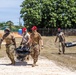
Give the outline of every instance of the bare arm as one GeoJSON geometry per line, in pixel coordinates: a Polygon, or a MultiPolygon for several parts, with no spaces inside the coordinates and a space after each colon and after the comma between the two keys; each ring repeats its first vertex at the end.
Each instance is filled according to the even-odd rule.
{"type": "Polygon", "coordinates": [[[39,44],[42,49],[43,47],[43,41],[41,35],[39,33],[39,44]]]}
{"type": "Polygon", "coordinates": [[[58,37],[57,35],[55,41],[56,42],[58,38],[58,37]]]}
{"type": "Polygon", "coordinates": [[[40,45],[43,47],[43,41],[44,40],[40,39],[39,44],[40,45]]]}
{"type": "Polygon", "coordinates": [[[16,42],[14,37],[12,35],[12,41],[15,46],[16,49],[16,42]]]}
{"type": "Polygon", "coordinates": [[[22,45],[23,41],[24,34],[23,32],[21,41],[20,45],[22,45]]]}
{"type": "Polygon", "coordinates": [[[62,34],[62,37],[65,43],[65,36],[66,35],[62,34]]]}
{"type": "Polygon", "coordinates": [[[30,35],[30,38],[29,43],[31,47],[32,44],[32,35],[30,35]]]}
{"type": "Polygon", "coordinates": [[[28,40],[26,44],[29,44],[31,39],[30,38],[29,36],[28,39],[28,40]]]}
{"type": "Polygon", "coordinates": [[[23,39],[23,37],[20,44],[21,45],[22,45],[23,39]]]}

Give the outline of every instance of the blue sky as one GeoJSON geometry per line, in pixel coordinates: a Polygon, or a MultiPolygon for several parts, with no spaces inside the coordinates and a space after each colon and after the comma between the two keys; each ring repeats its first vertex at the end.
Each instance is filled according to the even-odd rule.
{"type": "MultiPolygon", "coordinates": [[[[5,22],[10,20],[15,24],[19,24],[20,10],[21,10],[20,6],[23,1],[24,0],[0,0],[0,22],[5,22]]],[[[22,22],[22,21],[21,20],[21,22],[22,22]]]]}

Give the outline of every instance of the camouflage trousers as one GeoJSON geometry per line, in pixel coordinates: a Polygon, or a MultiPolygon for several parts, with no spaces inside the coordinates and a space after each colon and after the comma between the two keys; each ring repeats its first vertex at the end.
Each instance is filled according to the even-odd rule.
{"type": "Polygon", "coordinates": [[[15,64],[14,55],[14,47],[15,49],[14,45],[6,45],[6,52],[8,56],[12,63],[10,64],[15,64]]]}
{"type": "Polygon", "coordinates": [[[61,51],[64,55],[65,51],[65,43],[63,42],[59,42],[58,45],[59,53],[61,53],[61,51]]]}
{"type": "Polygon", "coordinates": [[[37,61],[38,61],[38,57],[40,53],[40,49],[38,44],[36,45],[32,45],[30,49],[30,55],[32,56],[33,60],[33,66],[35,66],[37,61]]]}

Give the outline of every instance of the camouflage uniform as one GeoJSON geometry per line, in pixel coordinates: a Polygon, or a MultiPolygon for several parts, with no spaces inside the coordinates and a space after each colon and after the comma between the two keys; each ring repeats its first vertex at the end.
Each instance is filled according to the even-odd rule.
{"type": "Polygon", "coordinates": [[[14,48],[15,48],[11,43],[10,45],[6,45],[6,52],[12,63],[10,64],[15,64],[14,55],[14,48]]]}
{"type": "Polygon", "coordinates": [[[40,52],[39,40],[41,40],[42,39],[40,34],[38,32],[35,34],[32,33],[30,36],[32,40],[31,50],[30,48],[31,53],[30,53],[34,61],[33,64],[33,66],[35,66],[37,61],[38,61],[38,57],[40,53],[40,52]]]}
{"type": "Polygon", "coordinates": [[[15,64],[14,55],[14,50],[15,46],[13,44],[12,40],[16,39],[10,34],[6,36],[5,35],[3,36],[5,40],[6,44],[6,52],[12,63],[10,64],[15,64]]]}

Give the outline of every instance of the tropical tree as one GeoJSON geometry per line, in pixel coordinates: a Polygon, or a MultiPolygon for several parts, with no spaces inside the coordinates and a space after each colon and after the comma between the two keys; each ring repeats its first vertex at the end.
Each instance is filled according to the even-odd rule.
{"type": "Polygon", "coordinates": [[[12,21],[8,21],[7,20],[6,25],[11,29],[14,24],[12,21]]]}
{"type": "Polygon", "coordinates": [[[65,28],[70,27],[68,28],[74,27],[75,29],[76,25],[76,0],[24,0],[21,5],[21,7],[22,7],[20,12],[25,24],[25,26],[31,27],[33,25],[37,25],[37,26],[42,28],[45,27],[49,28],[54,27],[58,27],[65,28]]]}
{"type": "Polygon", "coordinates": [[[1,22],[0,25],[0,30],[1,30],[5,29],[6,23],[5,22],[1,22]]]}
{"type": "Polygon", "coordinates": [[[5,22],[1,22],[0,24],[0,28],[1,27],[5,26],[6,23],[5,22]]]}
{"type": "Polygon", "coordinates": [[[39,25],[41,20],[40,13],[40,5],[38,0],[27,0],[23,1],[23,2],[21,6],[22,7],[21,12],[24,22],[24,23],[26,26],[39,25]]]}
{"type": "Polygon", "coordinates": [[[56,25],[63,28],[69,27],[70,28],[75,27],[76,21],[76,12],[75,14],[76,10],[76,0],[56,0],[56,13],[58,17],[56,21],[56,25]]]}

